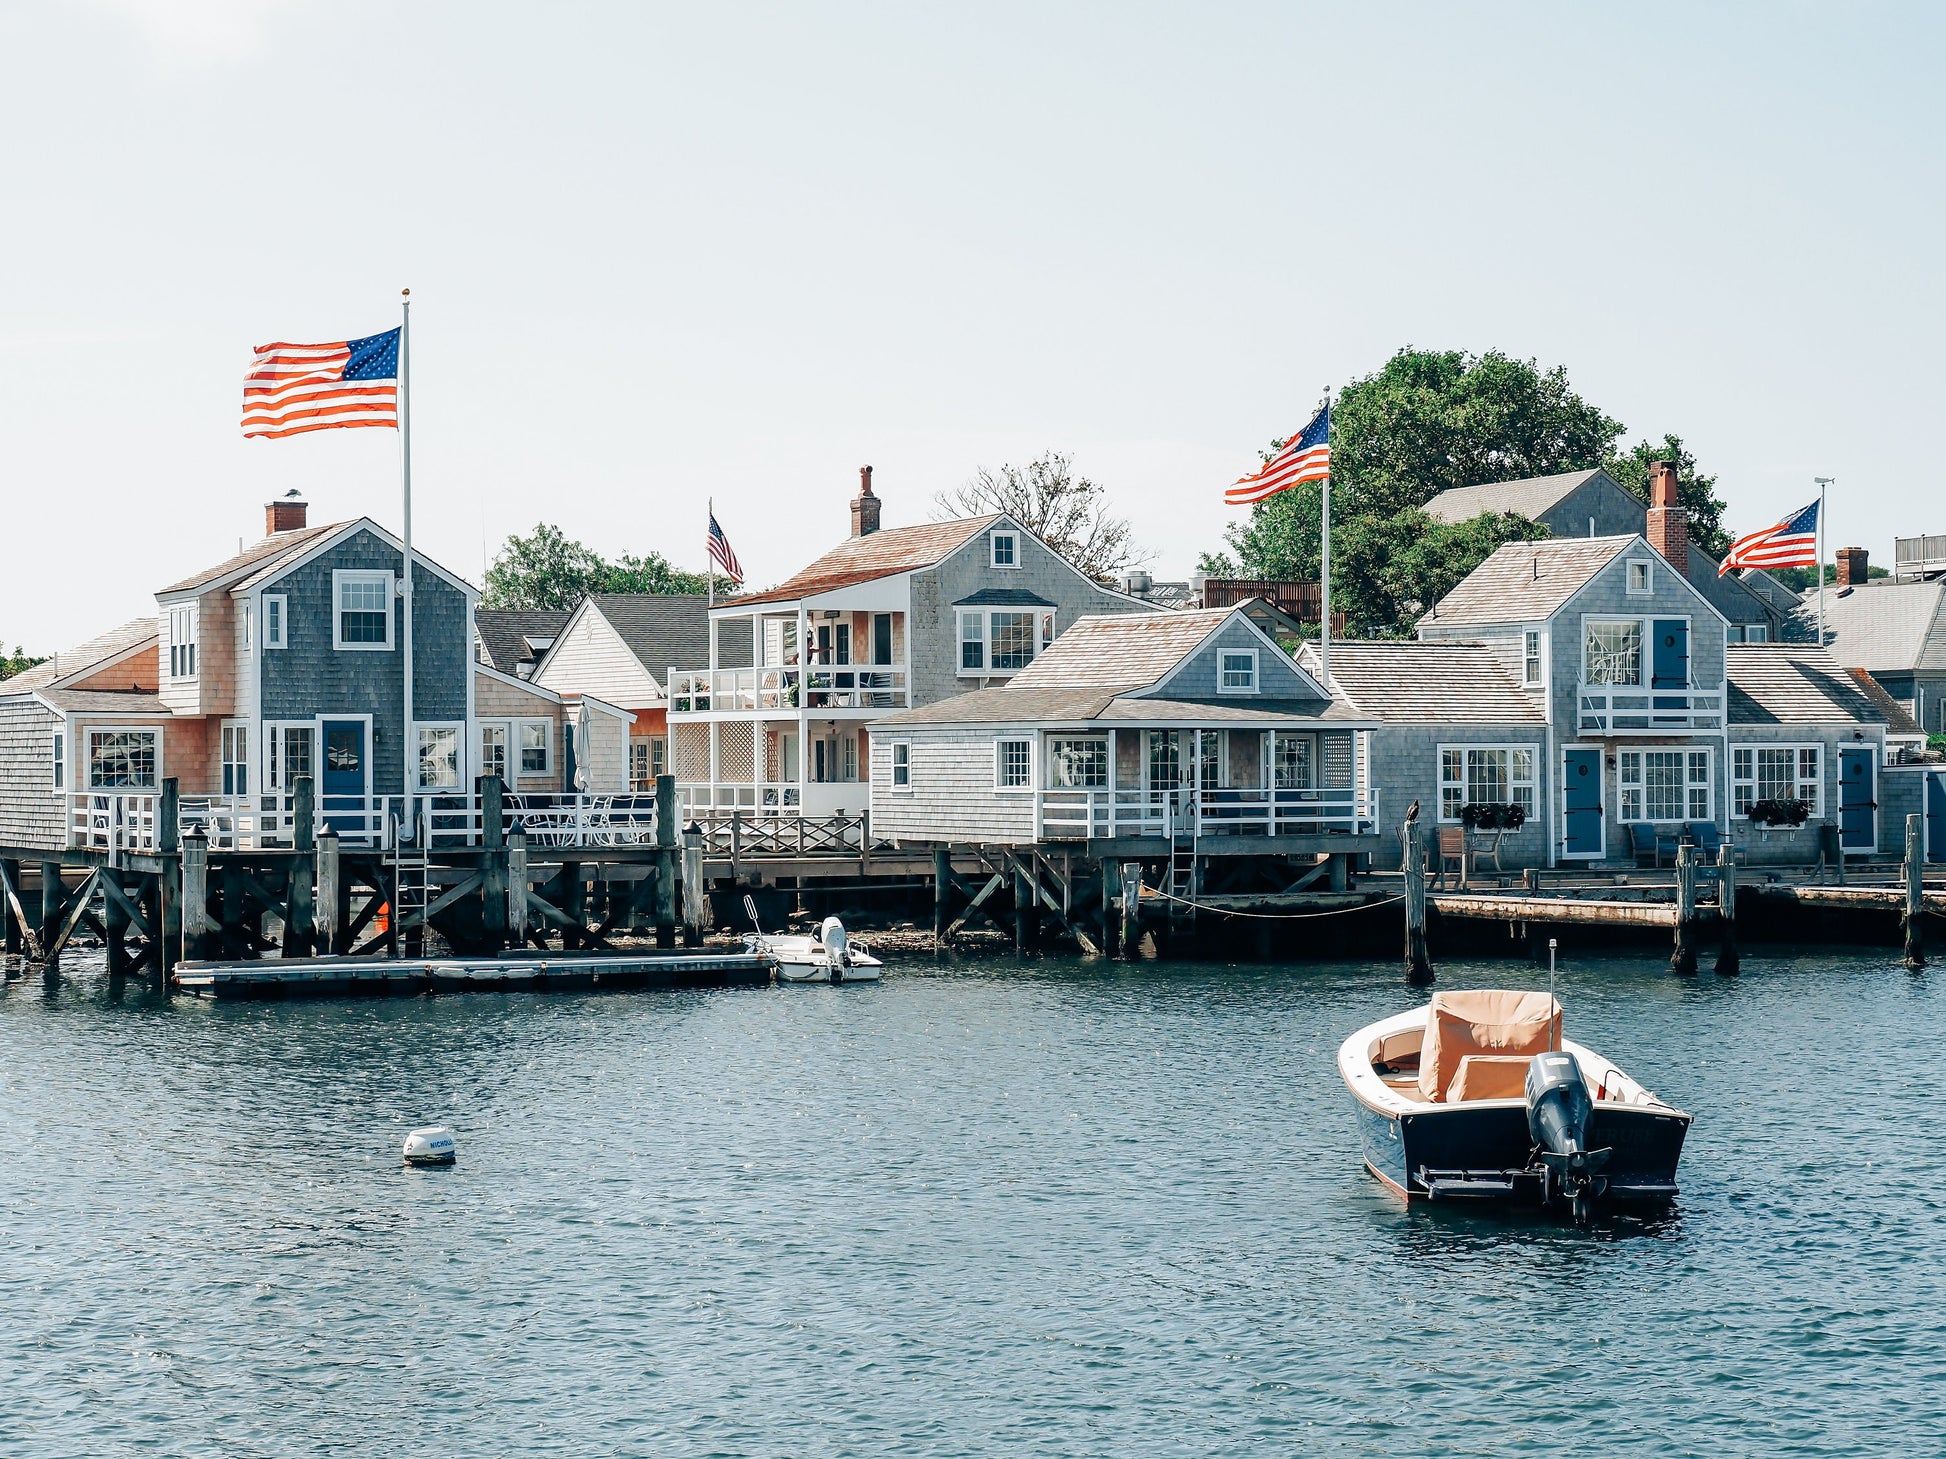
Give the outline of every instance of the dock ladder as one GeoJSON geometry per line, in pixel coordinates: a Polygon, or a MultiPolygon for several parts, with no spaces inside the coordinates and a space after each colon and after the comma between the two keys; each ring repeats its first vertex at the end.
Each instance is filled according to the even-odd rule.
{"type": "Polygon", "coordinates": [[[399,935],[414,934],[416,940],[422,940],[426,914],[431,898],[430,856],[422,835],[420,839],[409,842],[395,836],[393,857],[394,885],[393,926],[399,935]]]}
{"type": "Polygon", "coordinates": [[[1173,835],[1168,889],[1171,898],[1168,908],[1171,930],[1193,927],[1195,920],[1195,908],[1193,904],[1197,894],[1197,839],[1193,831],[1185,835],[1179,830],[1173,835]]]}

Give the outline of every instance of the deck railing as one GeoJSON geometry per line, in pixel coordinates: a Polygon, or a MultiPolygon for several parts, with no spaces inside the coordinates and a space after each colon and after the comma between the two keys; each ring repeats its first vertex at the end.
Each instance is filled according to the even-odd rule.
{"type": "Polygon", "coordinates": [[[1377,791],[1366,787],[1318,788],[1280,787],[1189,790],[1095,789],[1050,789],[1037,792],[1037,815],[1043,839],[1059,839],[1238,835],[1272,836],[1373,833],[1377,823],[1377,791]]]}
{"type": "Polygon", "coordinates": [[[1578,690],[1580,732],[1606,734],[1620,730],[1678,734],[1697,730],[1722,728],[1723,698],[1721,691],[1697,692],[1686,689],[1656,689],[1649,686],[1581,685],[1578,690]]]}
{"type": "Polygon", "coordinates": [[[907,674],[903,668],[878,665],[811,665],[681,671],[671,668],[669,706],[672,712],[755,712],[806,709],[897,709],[909,706],[907,674]]]}
{"type": "Polygon", "coordinates": [[[1910,538],[1895,538],[1895,571],[1898,576],[1918,576],[1946,572],[1946,535],[1924,535],[1910,538]]]}

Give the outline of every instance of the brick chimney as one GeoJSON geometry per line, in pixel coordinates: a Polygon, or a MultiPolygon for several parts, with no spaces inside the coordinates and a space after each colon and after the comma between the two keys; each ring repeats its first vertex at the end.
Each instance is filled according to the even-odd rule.
{"type": "Polygon", "coordinates": [[[851,536],[857,539],[880,530],[881,501],[873,495],[872,484],[873,468],[869,465],[860,466],[860,495],[850,503],[851,519],[851,536]]]}
{"type": "Polygon", "coordinates": [[[1839,586],[1860,586],[1866,583],[1868,575],[1868,551],[1860,547],[1845,547],[1836,551],[1836,581],[1839,586]]]}
{"type": "Polygon", "coordinates": [[[1652,462],[1650,473],[1650,499],[1645,535],[1648,541],[1682,576],[1687,577],[1688,555],[1687,512],[1678,503],[1678,478],[1673,464],[1666,461],[1652,462]]]}
{"type": "Polygon", "coordinates": [[[266,536],[303,529],[307,524],[308,505],[297,488],[293,488],[283,497],[266,503],[266,536]]]}

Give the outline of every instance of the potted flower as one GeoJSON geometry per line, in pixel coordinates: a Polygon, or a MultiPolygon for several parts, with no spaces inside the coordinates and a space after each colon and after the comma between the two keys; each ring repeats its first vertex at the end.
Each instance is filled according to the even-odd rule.
{"type": "Polygon", "coordinates": [[[1795,828],[1803,825],[1809,817],[1811,807],[1807,800],[1788,797],[1774,797],[1755,800],[1746,811],[1747,818],[1754,824],[1765,827],[1780,827],[1795,828]]]}
{"type": "Polygon", "coordinates": [[[1500,855],[1502,841],[1507,833],[1519,830],[1524,824],[1527,813],[1525,807],[1517,803],[1467,803],[1461,807],[1460,818],[1463,826],[1470,830],[1495,832],[1491,850],[1497,871],[1501,869],[1500,855]]]}

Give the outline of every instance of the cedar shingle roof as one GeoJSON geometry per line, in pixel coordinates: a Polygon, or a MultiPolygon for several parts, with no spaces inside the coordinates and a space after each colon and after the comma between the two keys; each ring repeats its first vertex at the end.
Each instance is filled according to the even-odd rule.
{"type": "MultiPolygon", "coordinates": [[[[1942,622],[1942,608],[1946,606],[1946,580],[1896,581],[1882,579],[1825,594],[1826,645],[1840,664],[1880,672],[1946,669],[1946,622],[1942,622]]],[[[1812,590],[1797,610],[1798,621],[1814,640],[1817,617],[1816,593],[1812,590]]]]}
{"type": "Polygon", "coordinates": [[[1516,513],[1534,521],[1592,478],[1606,474],[1599,469],[1588,470],[1503,482],[1485,483],[1450,489],[1439,493],[1424,504],[1423,510],[1436,520],[1447,523],[1462,523],[1487,513],[1516,513]]]}
{"type": "Polygon", "coordinates": [[[0,695],[29,692],[85,672],[140,647],[145,640],[158,638],[157,618],[150,616],[132,620],[79,646],[61,652],[44,663],[0,681],[0,695]]]}
{"type": "Polygon", "coordinates": [[[1095,687],[1132,689],[1155,684],[1239,610],[1232,608],[1157,613],[1153,612],[1092,616],[1079,619],[1011,681],[1011,688],[1095,687]]]}
{"type": "Polygon", "coordinates": [[[789,601],[933,565],[946,557],[1000,518],[996,514],[944,522],[881,530],[842,543],[778,586],[759,593],[739,595],[730,602],[738,606],[789,601]]]}
{"type": "Polygon", "coordinates": [[[1857,723],[1871,725],[1887,724],[1887,717],[1831,653],[1807,644],[1727,644],[1728,720],[1731,725],[1857,723]]]}
{"type": "Polygon", "coordinates": [[[1899,735],[1924,735],[1924,729],[1909,711],[1889,694],[1866,669],[1853,668],[1846,670],[1869,699],[1886,718],[1890,732],[1899,735]]]}
{"type": "Polygon", "coordinates": [[[660,685],[672,666],[706,665],[710,662],[708,599],[706,595],[642,594],[592,594],[590,604],[601,612],[650,676],[660,685]]]}
{"type": "Polygon", "coordinates": [[[170,714],[156,693],[148,691],[123,691],[47,689],[38,696],[61,710],[88,713],[131,713],[152,714],[167,718],[170,714]]]}
{"type": "Polygon", "coordinates": [[[489,665],[503,673],[515,675],[519,663],[537,659],[523,640],[529,636],[548,639],[556,638],[571,616],[571,612],[564,610],[502,610],[478,609],[475,614],[476,632],[487,653],[489,665]]]}
{"type": "Polygon", "coordinates": [[[1503,544],[1420,621],[1423,626],[1464,626],[1538,621],[1552,615],[1604,567],[1642,538],[1634,535],[1599,538],[1565,538],[1503,544]]]}
{"type": "Polygon", "coordinates": [[[228,579],[241,577],[252,568],[273,566],[278,562],[307,548],[322,537],[350,524],[341,522],[276,534],[262,540],[238,554],[205,570],[159,590],[159,596],[211,586],[228,579]]]}
{"type": "Polygon", "coordinates": [[[1240,725],[1247,727],[1300,723],[1370,723],[1369,719],[1339,700],[1187,700],[1121,697],[1146,685],[1114,687],[1059,687],[1019,688],[1017,678],[1013,684],[974,691],[873,720],[873,735],[903,727],[949,724],[997,724],[1105,722],[1115,724],[1183,723],[1240,725]]]}
{"type": "MultiPolygon", "coordinates": [[[[1461,725],[1488,723],[1546,724],[1548,715],[1537,698],[1522,691],[1500,659],[1483,644],[1463,641],[1334,641],[1330,649],[1333,686],[1361,713],[1380,722],[1461,725]]],[[[1299,660],[1315,677],[1318,673],[1315,649],[1307,643],[1299,660]]]]}

